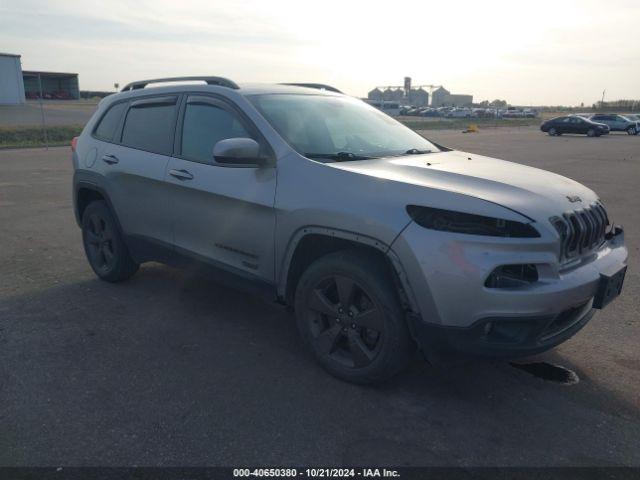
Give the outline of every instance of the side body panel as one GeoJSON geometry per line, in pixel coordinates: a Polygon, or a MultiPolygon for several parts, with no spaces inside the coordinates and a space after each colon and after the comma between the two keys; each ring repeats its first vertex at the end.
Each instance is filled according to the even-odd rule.
{"type": "Polygon", "coordinates": [[[194,176],[189,180],[181,180],[168,175],[166,195],[170,202],[169,211],[174,244],[178,250],[185,250],[259,277],[270,282],[274,281],[274,240],[275,218],[273,207],[276,182],[276,169],[272,167],[252,168],[231,168],[204,164],[172,157],[169,163],[169,170],[185,170],[194,176]]]}
{"type": "Polygon", "coordinates": [[[99,159],[96,163],[96,170],[104,176],[108,194],[121,224],[124,234],[130,236],[136,236],[153,239],[166,243],[171,243],[171,237],[168,214],[169,198],[168,186],[165,181],[165,173],[170,157],[108,143],[104,151],[106,155],[112,155],[118,159],[118,164],[107,164],[99,159]]]}

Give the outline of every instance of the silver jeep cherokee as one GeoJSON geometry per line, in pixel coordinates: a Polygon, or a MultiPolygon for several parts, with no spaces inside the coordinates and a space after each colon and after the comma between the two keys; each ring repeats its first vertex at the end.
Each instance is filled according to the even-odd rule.
{"type": "Polygon", "coordinates": [[[197,262],[211,265],[222,280],[256,287],[295,309],[301,335],[322,365],[332,374],[352,382],[376,382],[393,376],[407,364],[416,345],[428,356],[447,352],[512,357],[524,356],[547,350],[571,337],[620,292],[626,268],[627,252],[621,227],[613,225],[597,195],[585,186],[553,173],[492,158],[452,150],[429,141],[379,111],[328,86],[316,84],[242,85],[220,77],[187,77],[136,82],[104,100],[73,145],[75,211],[89,263],[99,278],[116,283],[132,276],[144,261],[158,261],[170,264],[197,262]],[[202,80],[202,85],[184,85],[185,81],[202,80]],[[155,82],[170,86],[146,87],[155,82]]]}

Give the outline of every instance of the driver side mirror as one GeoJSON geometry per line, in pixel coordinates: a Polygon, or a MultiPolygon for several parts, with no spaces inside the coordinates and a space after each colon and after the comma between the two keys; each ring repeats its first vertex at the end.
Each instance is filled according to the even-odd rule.
{"type": "Polygon", "coordinates": [[[242,166],[263,165],[267,163],[267,159],[260,157],[260,145],[254,140],[250,138],[229,138],[218,141],[214,146],[213,151],[213,157],[217,163],[242,166]]]}

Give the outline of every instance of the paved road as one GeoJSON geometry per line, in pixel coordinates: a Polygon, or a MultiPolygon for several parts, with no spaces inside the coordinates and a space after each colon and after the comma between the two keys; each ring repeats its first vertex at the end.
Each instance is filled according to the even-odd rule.
{"type": "Polygon", "coordinates": [[[582,381],[569,387],[544,381],[501,362],[477,362],[439,370],[416,359],[408,371],[386,386],[375,388],[349,385],[326,375],[300,346],[291,316],[282,308],[216,284],[194,271],[179,271],[155,264],[146,265],[128,284],[112,285],[96,280],[83,258],[79,233],[72,216],[70,194],[70,163],[68,149],[0,151],[0,433],[0,465],[283,465],[288,464],[507,465],[640,465],[639,265],[640,137],[614,136],[596,139],[574,137],[550,138],[532,129],[501,130],[477,133],[429,132],[430,136],[442,143],[542,167],[576,178],[600,192],[615,220],[625,224],[632,257],[624,295],[566,344],[538,358],[576,370],[582,381]]]}

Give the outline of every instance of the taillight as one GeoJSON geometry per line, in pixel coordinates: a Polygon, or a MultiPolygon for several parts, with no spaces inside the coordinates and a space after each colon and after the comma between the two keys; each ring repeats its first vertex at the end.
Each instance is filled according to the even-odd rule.
{"type": "Polygon", "coordinates": [[[75,153],[77,144],[78,138],[79,137],[73,137],[72,141],[71,142],[71,149],[73,153],[74,151],[75,153]]]}

